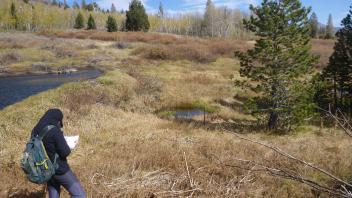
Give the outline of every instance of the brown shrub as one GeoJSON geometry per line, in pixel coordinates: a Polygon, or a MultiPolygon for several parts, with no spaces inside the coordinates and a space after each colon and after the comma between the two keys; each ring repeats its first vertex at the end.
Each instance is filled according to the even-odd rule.
{"type": "Polygon", "coordinates": [[[191,44],[186,44],[178,45],[176,48],[177,59],[186,59],[192,61],[198,61],[196,62],[206,63],[215,61],[217,59],[217,55],[212,53],[211,52],[208,46],[207,46],[200,44],[195,44],[189,43],[191,44]]]}
{"type": "Polygon", "coordinates": [[[130,67],[127,73],[129,75],[135,79],[137,80],[138,84],[136,91],[139,94],[154,94],[162,91],[163,84],[162,84],[161,80],[154,76],[149,76],[143,75],[138,71],[136,67],[130,67]]]}
{"type": "Polygon", "coordinates": [[[59,32],[55,33],[55,36],[63,38],[68,38],[89,39],[107,41],[116,41],[118,43],[111,45],[120,49],[124,49],[129,47],[127,43],[138,42],[153,44],[153,46],[141,47],[135,50],[134,54],[143,54],[144,57],[148,59],[159,60],[171,60],[184,59],[199,62],[209,62],[213,61],[220,56],[233,57],[234,51],[239,50],[243,51],[250,48],[252,46],[246,41],[241,41],[218,39],[211,39],[213,40],[198,38],[156,33],[134,32],[113,32],[113,33],[98,31],[78,31],[74,32],[59,32]]]}
{"type": "Polygon", "coordinates": [[[4,54],[0,56],[0,63],[3,64],[9,64],[15,62],[17,62],[21,60],[21,55],[16,52],[12,52],[14,51],[10,52],[4,54]]]}
{"type": "Polygon", "coordinates": [[[144,52],[144,57],[148,59],[161,60],[174,59],[173,55],[167,47],[162,45],[158,45],[160,46],[151,46],[151,48],[142,48],[144,52]]]}
{"type": "Polygon", "coordinates": [[[63,103],[64,106],[72,112],[73,112],[79,115],[83,115],[87,114],[90,110],[90,106],[102,100],[103,96],[104,97],[102,93],[98,92],[97,90],[87,86],[83,89],[77,89],[73,88],[66,91],[65,92],[62,97],[63,103]]]}
{"type": "Polygon", "coordinates": [[[91,44],[90,44],[86,47],[89,49],[97,49],[100,47],[98,46],[94,43],[91,44]]]}
{"type": "Polygon", "coordinates": [[[139,47],[133,51],[133,54],[140,55],[147,59],[158,60],[187,60],[204,63],[211,62],[216,60],[216,55],[212,54],[207,46],[199,44],[192,44],[170,45],[160,45],[151,46],[153,45],[146,45],[139,47]]]}
{"type": "Polygon", "coordinates": [[[119,41],[113,44],[112,45],[113,48],[122,49],[132,48],[131,47],[131,45],[129,43],[121,41],[119,41]]]}
{"type": "Polygon", "coordinates": [[[10,38],[4,38],[6,39],[1,39],[0,42],[0,48],[3,49],[22,49],[26,46],[23,45],[25,44],[18,41],[14,40],[10,38]]]}
{"type": "MultiPolygon", "coordinates": [[[[253,47],[255,43],[254,41],[223,39],[205,39],[193,37],[188,37],[175,35],[155,33],[135,32],[116,32],[112,33],[100,31],[77,31],[73,32],[41,32],[40,35],[50,36],[54,36],[62,38],[68,38],[91,39],[106,41],[131,42],[141,42],[151,44],[160,44],[152,48],[148,47],[149,54],[145,52],[146,57],[152,59],[175,59],[178,57],[185,59],[190,59],[190,57],[194,57],[199,62],[207,62],[220,56],[233,57],[234,51],[245,51],[253,47]],[[184,51],[190,52],[190,55],[186,55],[180,51],[176,51],[177,55],[173,55],[176,45],[181,45],[184,51]],[[204,55],[210,55],[210,58],[204,58],[204,55]],[[161,45],[165,45],[169,47],[161,47],[161,45]],[[169,53],[170,47],[172,54],[169,53]],[[195,47],[201,47],[198,49],[195,47]]],[[[329,58],[333,51],[334,40],[312,39],[312,52],[315,54],[320,56],[319,67],[325,66],[328,62],[329,58]]],[[[143,54],[141,53],[136,53],[142,49],[141,47],[135,54],[143,54]]]]}
{"type": "Polygon", "coordinates": [[[54,49],[53,50],[56,55],[56,57],[60,58],[65,57],[71,57],[75,56],[75,52],[71,50],[67,49],[63,47],[54,47],[54,49]]]}

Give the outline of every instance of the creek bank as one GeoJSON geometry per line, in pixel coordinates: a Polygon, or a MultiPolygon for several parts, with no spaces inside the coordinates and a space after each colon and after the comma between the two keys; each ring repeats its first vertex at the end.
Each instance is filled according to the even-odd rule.
{"type": "Polygon", "coordinates": [[[28,75],[0,77],[0,109],[1,109],[21,101],[33,95],[52,89],[56,88],[64,84],[72,82],[78,82],[97,78],[103,74],[100,70],[82,70],[77,72],[59,75],[57,74],[48,74],[32,75],[28,75]]]}

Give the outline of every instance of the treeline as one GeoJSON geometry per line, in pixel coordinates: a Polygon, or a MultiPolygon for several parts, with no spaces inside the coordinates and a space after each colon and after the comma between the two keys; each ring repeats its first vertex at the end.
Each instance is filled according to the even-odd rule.
{"type": "MultiPolygon", "coordinates": [[[[248,18],[246,13],[226,7],[216,7],[212,1],[208,0],[206,5],[206,9],[204,14],[197,13],[169,14],[165,12],[162,3],[160,3],[158,14],[147,15],[144,17],[132,20],[132,23],[128,23],[128,11],[119,10],[113,3],[110,9],[105,10],[101,8],[95,2],[87,4],[85,0],[80,0],[79,3],[75,0],[71,7],[67,4],[66,0],[45,0],[41,1],[21,0],[2,0],[0,7],[0,28],[3,30],[8,30],[35,31],[45,29],[71,29],[77,26],[77,16],[81,13],[85,24],[84,27],[87,27],[87,20],[93,18],[97,29],[106,29],[107,21],[110,15],[116,22],[118,31],[135,30],[142,30],[127,24],[139,24],[137,23],[149,24],[149,28],[141,28],[145,31],[148,30],[154,32],[168,33],[192,36],[221,37],[228,38],[228,37],[241,39],[248,37],[249,33],[243,26],[243,19],[248,18]]],[[[140,1],[131,1],[135,7],[144,7],[140,1]]]]}
{"type": "Polygon", "coordinates": [[[333,22],[333,19],[331,14],[329,15],[327,24],[325,25],[320,24],[318,20],[318,18],[315,12],[313,12],[310,18],[310,26],[311,32],[310,34],[312,38],[331,39],[333,39],[335,36],[335,30],[333,22]]]}
{"type": "Polygon", "coordinates": [[[168,16],[164,11],[162,3],[160,3],[159,10],[158,14],[150,16],[151,26],[151,31],[156,32],[170,33],[183,35],[194,36],[219,37],[228,38],[235,38],[239,39],[243,38],[247,38],[249,33],[243,25],[243,19],[250,17],[245,13],[236,9],[231,9],[225,6],[221,7],[216,7],[212,1],[208,0],[206,6],[204,14],[197,13],[175,14],[177,15],[168,16]]]}
{"type": "Polygon", "coordinates": [[[81,13],[86,21],[91,13],[94,18],[97,29],[105,29],[107,19],[111,15],[117,22],[118,29],[121,30],[124,28],[125,20],[125,15],[118,12],[109,13],[100,11],[96,6],[96,10],[90,11],[89,9],[73,8],[62,6],[57,1],[50,3],[46,3],[34,1],[18,0],[2,0],[0,7],[0,28],[4,31],[14,30],[27,31],[31,31],[59,29],[70,29],[74,28],[78,14],[81,13]]]}

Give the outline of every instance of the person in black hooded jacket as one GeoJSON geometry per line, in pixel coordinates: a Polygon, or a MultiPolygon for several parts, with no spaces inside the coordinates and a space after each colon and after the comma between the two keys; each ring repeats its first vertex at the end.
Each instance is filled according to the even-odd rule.
{"type": "Polygon", "coordinates": [[[67,161],[67,158],[71,152],[71,151],[67,143],[61,130],[63,126],[63,114],[61,110],[57,109],[51,109],[46,112],[33,129],[32,135],[38,135],[46,126],[50,125],[57,126],[50,130],[42,140],[47,153],[49,158],[53,162],[57,153],[58,157],[57,162],[59,166],[54,175],[52,179],[48,182],[47,187],[48,185],[49,198],[60,198],[60,187],[62,186],[70,193],[71,197],[80,198],[85,198],[86,196],[84,191],[79,181],[70,168],[67,161]]]}

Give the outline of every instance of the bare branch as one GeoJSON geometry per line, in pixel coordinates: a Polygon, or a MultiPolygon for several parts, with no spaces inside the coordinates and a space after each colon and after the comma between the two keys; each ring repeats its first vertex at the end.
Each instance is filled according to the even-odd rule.
{"type": "MultiPolygon", "coordinates": [[[[251,169],[251,171],[265,171],[274,176],[278,176],[284,178],[297,181],[305,184],[313,188],[336,196],[345,197],[351,197],[351,193],[346,190],[344,191],[339,191],[335,189],[327,187],[309,179],[303,177],[295,171],[289,170],[289,171],[277,168],[268,167],[262,164],[247,160],[239,159],[237,160],[247,164],[256,165],[261,168],[251,169]]],[[[227,130],[220,126],[223,130],[235,136],[240,139],[262,146],[271,150],[278,154],[291,160],[299,163],[323,174],[326,175],[335,181],[340,184],[343,189],[346,189],[346,187],[352,188],[352,185],[329,172],[311,163],[307,162],[292,155],[284,151],[277,147],[258,141],[250,139],[232,131],[227,130]]],[[[226,165],[236,168],[241,168],[247,170],[250,168],[243,168],[243,166],[233,165],[226,165]]]]}
{"type": "Polygon", "coordinates": [[[352,137],[352,125],[350,124],[350,120],[346,117],[344,113],[339,109],[336,110],[336,114],[331,111],[331,109],[327,110],[321,108],[317,108],[326,113],[327,113],[328,116],[335,120],[337,124],[341,127],[348,136],[352,137]]]}

